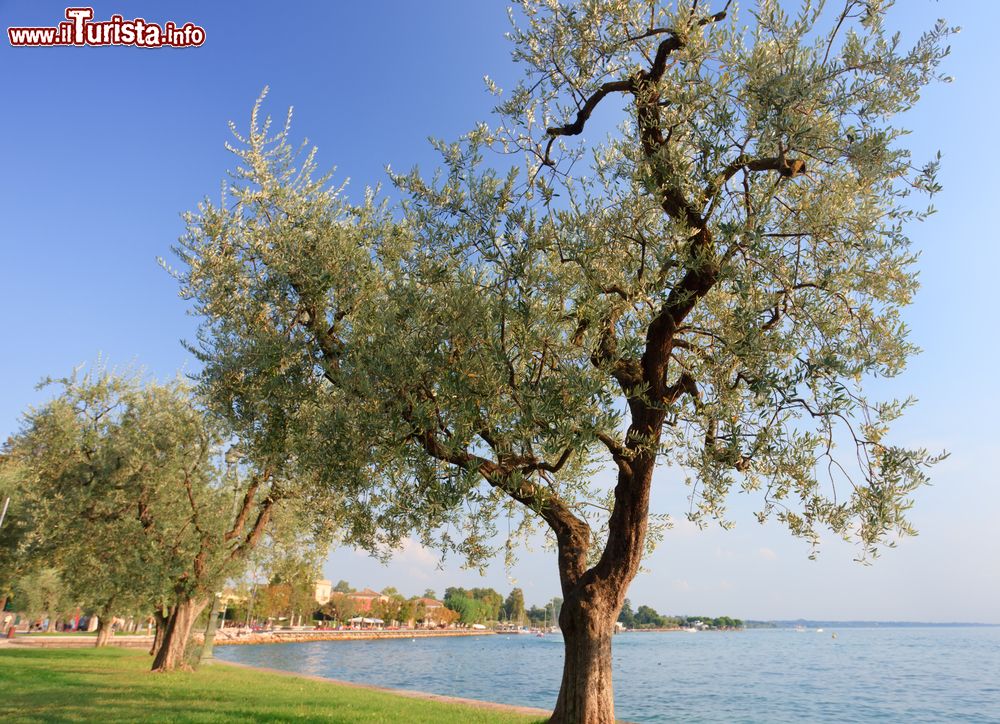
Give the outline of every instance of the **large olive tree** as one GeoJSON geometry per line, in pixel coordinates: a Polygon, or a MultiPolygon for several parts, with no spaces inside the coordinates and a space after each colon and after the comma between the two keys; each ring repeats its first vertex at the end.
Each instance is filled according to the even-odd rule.
{"type": "Polygon", "coordinates": [[[407,199],[396,214],[368,199],[352,208],[289,143],[287,126],[274,135],[255,109],[248,136],[237,136],[240,166],[223,202],[202,204],[178,248],[183,292],[204,316],[198,350],[206,392],[265,456],[280,445],[349,507],[356,540],[373,548],[412,530],[478,564],[495,551],[498,518],[514,538],[539,520],[555,538],[564,603],[559,616],[567,657],[553,721],[612,722],[611,633],[626,592],[650,543],[650,492],[657,463],[667,460],[690,471],[693,520],[725,519],[725,499],[733,487],[761,493],[760,520],[773,515],[797,535],[816,542],[822,527],[859,541],[868,554],[910,530],[904,515],[934,456],[892,444],[886,432],[907,403],[871,401],[862,390],[867,379],[899,373],[912,350],[899,314],[917,288],[906,224],[923,217],[909,202],[912,191],[935,192],[934,165],[913,166],[897,118],[937,74],[949,29],[941,23],[907,49],[884,29],[887,3],[848,1],[835,8],[807,2],[791,17],[773,0],[757,2],[748,29],[729,7],[709,9],[695,2],[521,0],[514,15],[514,56],[527,70],[523,82],[500,99],[495,125],[482,124],[456,144],[440,144],[444,169],[428,182],[416,172],[393,179],[407,199]],[[619,129],[597,144],[582,141],[596,109],[621,112],[619,129]],[[590,481],[594,464],[611,465],[618,479],[608,491],[590,481]],[[500,172],[483,163],[489,151],[499,151],[500,172]]]}

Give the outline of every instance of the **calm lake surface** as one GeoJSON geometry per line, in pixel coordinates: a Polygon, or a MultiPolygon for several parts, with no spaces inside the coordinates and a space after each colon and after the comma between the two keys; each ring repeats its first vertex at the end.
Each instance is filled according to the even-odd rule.
{"type": "MultiPolygon", "coordinates": [[[[635,722],[943,722],[1000,722],[1000,628],[829,628],[824,631],[758,630],[727,633],[625,633],[615,637],[613,658],[617,716],[635,722]]],[[[224,646],[215,650],[219,659],[356,682],[513,704],[550,708],[554,705],[561,669],[562,641],[559,636],[498,635],[410,640],[338,641],[273,645],[224,646]]]]}

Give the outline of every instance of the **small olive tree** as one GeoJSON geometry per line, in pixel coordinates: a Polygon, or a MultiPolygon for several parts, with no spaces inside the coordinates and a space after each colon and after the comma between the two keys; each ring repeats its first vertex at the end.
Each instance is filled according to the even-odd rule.
{"type": "Polygon", "coordinates": [[[19,464],[8,454],[0,451],[0,510],[6,505],[6,513],[0,526],[0,617],[5,609],[8,601],[14,593],[18,580],[25,574],[32,561],[27,560],[20,550],[26,534],[32,527],[30,511],[25,504],[25,497],[22,485],[23,479],[19,464]]]}
{"type": "Polygon", "coordinates": [[[6,453],[16,464],[33,522],[22,545],[25,555],[55,562],[77,601],[97,607],[101,620],[100,646],[111,632],[107,625],[116,612],[152,611],[157,623],[153,670],[169,671],[184,663],[184,654],[193,623],[226,578],[239,574],[245,558],[264,532],[280,495],[267,472],[252,474],[222,468],[219,453],[226,440],[224,429],[194,404],[189,386],[179,381],[166,384],[145,383],[137,376],[101,370],[57,381],[62,389],[50,402],[26,414],[22,431],[8,442],[6,453]]]}
{"type": "Polygon", "coordinates": [[[611,635],[627,590],[652,542],[649,503],[654,470],[663,459],[690,470],[693,520],[725,519],[725,499],[733,487],[761,493],[760,521],[774,515],[798,536],[817,542],[821,527],[859,541],[867,554],[911,531],[904,515],[935,456],[891,443],[887,427],[909,403],[871,401],[862,390],[867,379],[898,374],[913,349],[899,314],[917,287],[906,226],[924,215],[910,206],[913,191],[934,192],[936,163],[914,168],[896,118],[937,75],[949,30],[942,22],[907,49],[885,30],[886,3],[849,0],[836,9],[805,1],[793,17],[772,0],[759,0],[748,29],[727,7],[709,11],[699,3],[520,1],[515,15],[514,56],[527,70],[525,81],[500,99],[496,125],[482,124],[456,144],[441,144],[443,171],[427,182],[416,172],[393,179],[409,199],[395,215],[372,199],[352,208],[314,169],[314,152],[303,157],[254,110],[249,135],[237,136],[240,165],[222,203],[201,205],[179,247],[181,289],[204,317],[198,346],[205,392],[264,456],[278,442],[348,507],[356,541],[370,547],[394,543],[408,529],[479,564],[494,552],[498,520],[507,519],[512,539],[540,520],[555,538],[564,603],[558,616],[567,654],[553,722],[612,722],[611,635]],[[599,144],[579,143],[597,107],[617,102],[623,117],[618,131],[599,144]],[[501,172],[482,162],[490,149],[525,159],[501,172]],[[618,477],[611,490],[591,483],[593,464],[611,465],[618,477]]]}

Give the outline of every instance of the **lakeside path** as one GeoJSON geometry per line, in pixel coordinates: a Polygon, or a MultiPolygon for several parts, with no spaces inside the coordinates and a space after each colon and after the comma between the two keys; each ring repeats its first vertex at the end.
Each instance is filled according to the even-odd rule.
{"type": "MultiPolygon", "coordinates": [[[[362,630],[284,631],[239,635],[223,630],[216,633],[215,646],[299,643],[317,641],[339,641],[426,638],[495,635],[494,631],[456,630],[424,631],[414,630],[362,630]]],[[[35,647],[40,648],[85,648],[94,646],[95,636],[91,634],[83,635],[64,634],[58,635],[36,634],[18,634],[12,639],[0,638],[0,649],[8,647],[21,648],[35,647]]],[[[145,635],[116,634],[108,640],[108,646],[150,649],[154,637],[145,635]]],[[[192,637],[194,643],[202,643],[203,635],[195,632],[192,637]]]]}
{"type": "Polygon", "coordinates": [[[416,630],[331,630],[275,631],[263,634],[227,634],[224,629],[216,634],[215,646],[234,645],[296,643],[319,641],[337,641],[428,638],[468,636],[492,636],[496,633],[490,630],[445,629],[428,631],[416,630]]]}
{"type": "MultiPolygon", "coordinates": [[[[75,635],[69,634],[56,636],[41,634],[17,634],[13,639],[0,638],[0,651],[7,649],[37,648],[42,649],[65,649],[94,648],[96,636],[92,635],[75,635]]],[[[114,635],[107,642],[108,647],[129,648],[142,648],[149,650],[153,641],[153,637],[144,635],[114,635]]]]}
{"type": "Polygon", "coordinates": [[[54,721],[151,722],[213,722],[286,721],[355,723],[362,722],[413,722],[417,724],[526,724],[545,720],[548,711],[409,692],[404,692],[223,663],[201,668],[198,672],[149,673],[149,656],[133,649],[62,649],[5,647],[0,650],[0,720],[14,722],[54,721]]]}

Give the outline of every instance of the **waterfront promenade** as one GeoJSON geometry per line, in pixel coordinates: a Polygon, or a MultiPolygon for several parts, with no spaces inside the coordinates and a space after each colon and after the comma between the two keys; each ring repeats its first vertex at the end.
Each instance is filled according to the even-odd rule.
{"type": "Polygon", "coordinates": [[[318,641],[431,638],[466,636],[491,636],[496,634],[490,630],[456,629],[421,630],[417,629],[383,630],[376,629],[364,630],[278,630],[267,632],[258,632],[242,634],[224,629],[216,634],[215,645],[230,645],[284,643],[296,643],[318,641]]]}
{"type": "MultiPolygon", "coordinates": [[[[433,638],[464,636],[494,636],[494,631],[466,629],[415,630],[334,630],[330,629],[308,630],[281,630],[254,632],[237,629],[220,629],[216,633],[215,646],[236,645],[297,643],[319,641],[334,641],[433,638]]],[[[79,648],[94,647],[95,637],[91,635],[72,635],[18,634],[12,639],[0,638],[0,647],[67,648],[79,648]]],[[[145,635],[115,635],[108,640],[108,646],[127,648],[150,648],[154,637],[145,635]]],[[[197,633],[192,636],[194,643],[202,643],[203,634],[197,633]]]]}

